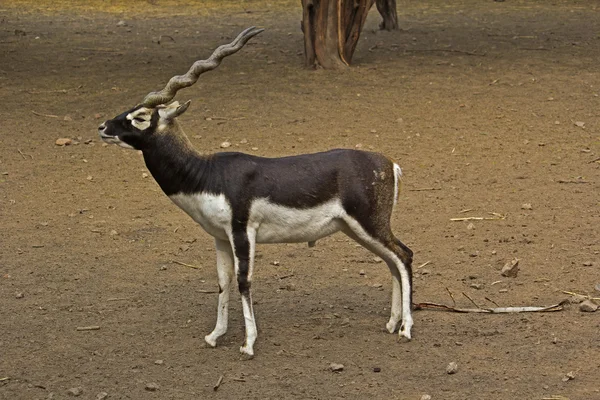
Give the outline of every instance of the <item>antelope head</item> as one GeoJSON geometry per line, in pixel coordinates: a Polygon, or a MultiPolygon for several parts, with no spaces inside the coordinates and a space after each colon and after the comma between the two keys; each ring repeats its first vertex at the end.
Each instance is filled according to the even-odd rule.
{"type": "Polygon", "coordinates": [[[202,73],[212,70],[219,66],[223,58],[239,51],[250,39],[264,30],[251,26],[239,34],[231,43],[218,47],[208,59],[196,61],[191,67],[186,74],[172,77],[167,84],[161,91],[148,93],[141,103],[110,120],[106,121],[99,126],[99,135],[103,141],[126,148],[143,150],[156,134],[165,131],[170,127],[177,127],[176,117],[185,112],[190,105],[190,101],[180,105],[177,101],[170,103],[180,89],[188,87],[194,84],[202,73]]]}

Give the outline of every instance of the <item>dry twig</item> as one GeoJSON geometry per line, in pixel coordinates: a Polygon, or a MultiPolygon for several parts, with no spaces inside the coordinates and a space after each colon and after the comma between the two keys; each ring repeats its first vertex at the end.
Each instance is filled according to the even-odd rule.
{"type": "Polygon", "coordinates": [[[459,53],[468,55],[473,56],[484,56],[487,54],[485,53],[478,53],[467,51],[458,50],[452,49],[406,49],[405,52],[448,52],[459,53]]]}
{"type": "Polygon", "coordinates": [[[100,328],[100,326],[86,326],[82,327],[77,327],[76,330],[79,331],[86,331],[99,330],[100,328]]]}
{"type": "Polygon", "coordinates": [[[422,191],[433,191],[442,190],[442,188],[430,187],[425,187],[427,188],[423,188],[409,189],[409,191],[417,191],[415,192],[422,191]]]}
{"type": "Polygon", "coordinates": [[[417,270],[424,267],[432,262],[430,261],[426,261],[426,262],[420,265],[416,268],[417,270]]]}
{"type": "Polygon", "coordinates": [[[600,300],[600,298],[598,297],[591,297],[590,295],[586,295],[580,294],[574,292],[566,291],[563,290],[562,293],[568,294],[572,296],[581,297],[591,300],[600,300]]]}
{"type": "Polygon", "coordinates": [[[176,260],[172,260],[171,262],[177,264],[191,268],[196,269],[200,269],[202,268],[194,265],[193,265],[181,262],[176,260]]]}
{"type": "Polygon", "coordinates": [[[60,118],[57,115],[49,114],[38,113],[38,112],[32,110],[32,113],[35,115],[44,117],[55,118],[60,118]]]}
{"type": "Polygon", "coordinates": [[[217,391],[222,383],[224,378],[224,377],[225,376],[221,375],[218,380],[214,387],[213,388],[214,391],[217,391]]]}
{"type": "Polygon", "coordinates": [[[564,309],[563,307],[567,301],[565,300],[560,303],[545,307],[530,306],[514,307],[481,308],[459,308],[442,304],[426,302],[414,304],[414,310],[424,310],[428,309],[430,310],[447,311],[461,313],[486,313],[490,314],[511,313],[534,312],[549,312],[560,311],[564,309]]]}

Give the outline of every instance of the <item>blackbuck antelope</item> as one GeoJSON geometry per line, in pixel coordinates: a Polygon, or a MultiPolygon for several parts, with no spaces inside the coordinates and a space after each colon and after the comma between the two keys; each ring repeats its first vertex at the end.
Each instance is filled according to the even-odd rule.
{"type": "Polygon", "coordinates": [[[246,336],[241,352],[252,358],[257,332],[251,297],[251,286],[256,243],[276,243],[307,242],[311,245],[317,240],[341,231],[380,257],[387,263],[393,277],[391,315],[386,327],[393,334],[401,320],[399,336],[410,339],[413,322],[411,314],[412,294],[412,251],[393,235],[390,225],[390,218],[400,190],[401,169],[395,162],[381,154],[356,150],[340,149],[319,153],[277,158],[266,158],[235,152],[227,152],[205,155],[195,149],[175,119],[187,110],[190,103],[171,102],[177,91],[196,82],[200,74],[216,68],[223,58],[240,50],[248,40],[262,31],[253,27],[245,30],[233,41],[216,49],[209,59],[196,61],[185,75],[173,77],[162,91],[149,93],[142,103],[99,126],[99,135],[104,141],[127,148],[141,150],[147,167],[166,195],[215,238],[219,290],[216,327],[205,339],[210,346],[216,346],[217,341],[227,330],[230,286],[235,276],[241,296],[246,336]]]}

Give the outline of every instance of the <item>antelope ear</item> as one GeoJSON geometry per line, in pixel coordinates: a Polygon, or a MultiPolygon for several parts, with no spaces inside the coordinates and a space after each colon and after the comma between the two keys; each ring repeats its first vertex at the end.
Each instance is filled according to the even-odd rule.
{"type": "Polygon", "coordinates": [[[176,101],[163,108],[158,108],[159,116],[164,119],[171,120],[179,116],[185,112],[188,108],[191,103],[191,100],[188,100],[187,102],[181,105],[176,101]]]}

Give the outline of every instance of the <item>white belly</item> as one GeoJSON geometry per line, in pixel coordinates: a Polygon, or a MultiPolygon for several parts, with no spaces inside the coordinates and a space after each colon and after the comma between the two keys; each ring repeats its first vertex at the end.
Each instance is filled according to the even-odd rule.
{"type": "MultiPolygon", "coordinates": [[[[282,206],[270,202],[266,199],[261,198],[253,201],[250,208],[247,230],[254,230],[257,243],[286,243],[315,241],[339,231],[343,226],[342,218],[346,215],[339,199],[335,199],[312,208],[304,209],[299,209],[282,206]]],[[[200,193],[191,195],[181,194],[170,196],[170,199],[195,220],[208,233],[214,237],[225,240],[229,239],[231,231],[232,212],[231,207],[223,195],[200,193]]]]}
{"type": "Polygon", "coordinates": [[[257,199],[252,202],[249,218],[248,227],[256,231],[256,243],[285,243],[314,241],[339,231],[343,225],[341,218],[346,214],[339,200],[335,199],[313,208],[303,209],[291,208],[271,203],[266,199],[257,199]]]}

